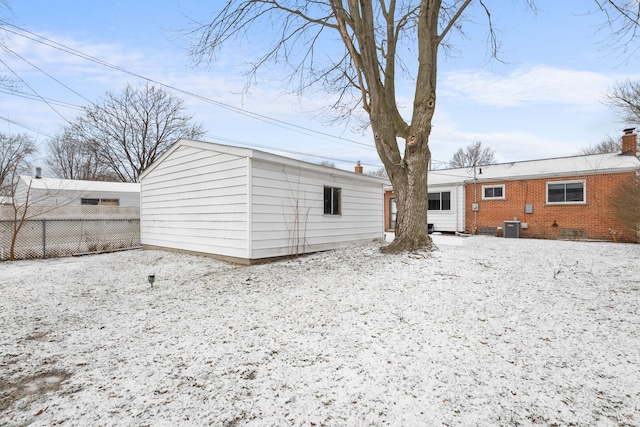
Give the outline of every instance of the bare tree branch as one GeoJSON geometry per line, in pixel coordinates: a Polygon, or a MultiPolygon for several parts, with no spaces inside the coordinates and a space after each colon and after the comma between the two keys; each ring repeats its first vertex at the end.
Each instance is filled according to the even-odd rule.
{"type": "Polygon", "coordinates": [[[606,49],[619,52],[625,56],[632,56],[638,53],[639,48],[637,42],[640,36],[638,31],[640,24],[640,2],[633,0],[594,0],[600,12],[604,14],[605,18],[602,28],[606,28],[608,33],[604,42],[606,49]]]}
{"type": "MultiPolygon", "coordinates": [[[[252,85],[259,70],[270,64],[280,65],[285,79],[299,94],[314,86],[324,89],[337,97],[330,107],[336,119],[357,116],[356,108],[362,107],[372,131],[377,151],[393,184],[397,207],[396,238],[390,246],[392,250],[416,248],[430,244],[425,221],[428,206],[427,173],[431,157],[429,142],[436,102],[437,68],[439,54],[450,48],[453,33],[463,34],[463,26],[471,5],[477,4],[486,17],[491,56],[497,58],[499,43],[488,0],[313,0],[228,0],[209,23],[202,24],[190,33],[198,37],[192,51],[199,63],[211,64],[215,55],[225,44],[259,36],[262,45],[270,43],[257,57],[246,76],[252,85]],[[411,77],[403,82],[403,90],[410,84],[413,91],[413,100],[409,117],[403,117],[398,106],[399,70],[411,77]],[[273,38],[265,41],[264,34],[272,34],[273,38]],[[325,54],[328,45],[333,55],[325,54]]],[[[608,14],[609,22],[619,24],[614,17],[633,23],[631,32],[635,36],[637,17],[630,9],[639,2],[630,3],[595,0],[608,14]]],[[[536,12],[535,0],[524,0],[529,8],[536,12]]]]}
{"type": "Polygon", "coordinates": [[[467,146],[466,150],[460,149],[455,152],[449,163],[449,167],[454,168],[459,168],[481,166],[496,163],[494,150],[488,147],[483,147],[481,142],[479,141],[475,143],[467,146]]]}
{"type": "Polygon", "coordinates": [[[583,155],[602,154],[610,153],[621,152],[622,147],[622,143],[619,137],[618,140],[610,137],[594,145],[590,145],[583,147],[579,149],[579,154],[583,155]]]}
{"type": "Polygon", "coordinates": [[[100,102],[84,109],[83,113],[66,131],[65,136],[82,144],[82,152],[90,156],[94,156],[101,165],[107,168],[100,172],[125,182],[136,182],[141,172],[163,153],[175,141],[180,138],[196,139],[202,136],[205,132],[201,125],[192,123],[192,116],[184,114],[183,101],[160,88],[148,84],[137,89],[129,85],[120,93],[108,92],[100,102]]]}
{"type": "Polygon", "coordinates": [[[640,221],[640,171],[636,171],[636,175],[630,179],[623,182],[616,190],[612,197],[610,202],[616,217],[625,228],[625,232],[632,236],[637,236],[640,231],[639,227],[640,221]]]}
{"type": "Polygon", "coordinates": [[[29,159],[38,151],[34,142],[27,134],[9,135],[0,132],[0,196],[6,196],[10,195],[16,183],[15,180],[21,173],[26,173],[31,167],[29,159]]]}
{"type": "Polygon", "coordinates": [[[108,166],[102,162],[99,156],[93,148],[93,144],[88,143],[76,133],[72,127],[66,125],[61,132],[49,140],[47,147],[48,155],[46,160],[46,164],[52,176],[64,179],[79,180],[106,181],[117,181],[119,178],[112,172],[110,172],[108,166]]]}
{"type": "Polygon", "coordinates": [[[620,118],[628,124],[640,125],[640,82],[628,80],[617,82],[614,86],[605,96],[605,103],[613,109],[620,118]]]}

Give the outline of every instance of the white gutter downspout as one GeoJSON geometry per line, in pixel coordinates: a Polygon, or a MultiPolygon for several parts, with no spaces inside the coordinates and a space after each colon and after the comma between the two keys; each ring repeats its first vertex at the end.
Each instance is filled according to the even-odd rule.
{"type": "MultiPolygon", "coordinates": [[[[457,201],[455,221],[456,223],[455,227],[456,231],[460,231],[460,200],[461,196],[460,193],[461,186],[456,186],[456,201],[457,201]]],[[[464,208],[465,202],[464,204],[464,200],[462,200],[462,207],[464,208]]],[[[464,232],[464,228],[463,227],[462,232],[464,232]]],[[[464,191],[462,194],[464,195],[464,191]]]]}
{"type": "MultiPolygon", "coordinates": [[[[477,204],[477,180],[476,169],[476,165],[473,166],[474,180],[474,204],[478,205],[477,204]]],[[[474,215],[473,224],[473,229],[471,233],[475,235],[477,228],[477,210],[472,211],[474,215]]]]}

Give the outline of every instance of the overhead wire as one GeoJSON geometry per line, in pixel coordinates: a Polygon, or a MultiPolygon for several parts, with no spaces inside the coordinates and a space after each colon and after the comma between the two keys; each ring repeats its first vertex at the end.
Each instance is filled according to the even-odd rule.
{"type": "Polygon", "coordinates": [[[0,59],[0,63],[1,63],[18,79],[27,87],[33,92],[35,96],[39,98],[42,102],[46,103],[49,107],[67,123],[71,124],[65,117],[44,98],[40,96],[37,92],[8,65],[4,60],[0,59]]]}
{"type": "Polygon", "coordinates": [[[82,98],[89,103],[92,104],[94,103],[88,99],[81,94],[59,80],[54,77],[19,54],[6,46],[4,46],[4,49],[11,53],[37,70],[48,77],[75,94],[82,98]]]}
{"type": "Polygon", "coordinates": [[[63,107],[79,110],[82,110],[82,106],[64,101],[54,100],[53,99],[39,96],[35,96],[31,94],[21,91],[17,89],[6,90],[0,89],[0,93],[4,93],[10,95],[27,99],[34,100],[41,102],[43,98],[49,102],[49,103],[63,107]]]}
{"type": "Polygon", "coordinates": [[[53,138],[53,136],[31,126],[16,121],[3,116],[0,116],[0,120],[3,120],[7,122],[23,128],[31,131],[35,133],[41,134],[48,138],[53,138]]]}
{"type": "MultiPolygon", "coordinates": [[[[0,19],[1,24],[5,25],[5,30],[13,34],[78,57],[149,82],[195,98],[239,114],[287,129],[307,134],[314,134],[376,150],[373,145],[349,139],[288,122],[237,107],[158,81],[92,56],[20,27],[0,19]],[[7,26],[17,30],[6,28],[7,26]]],[[[282,149],[219,137],[212,137],[215,139],[237,143],[241,143],[246,146],[250,146],[282,152],[342,162],[349,162],[349,160],[333,158],[310,153],[306,153],[293,150],[282,149]]],[[[54,108],[53,104],[82,109],[83,107],[61,101],[55,101],[41,96],[14,72],[14,74],[33,91],[35,95],[34,99],[44,102],[68,123],[70,123],[61,113],[54,108]]],[[[85,97],[13,51],[6,49],[39,71],[77,95],[91,104],[94,104],[85,97]]],[[[21,96],[28,98],[32,96],[22,92],[21,96]]],[[[370,166],[379,167],[379,165],[364,164],[370,166]]],[[[10,69],[6,63],[0,59],[2,63],[10,69]]],[[[19,126],[30,128],[14,122],[19,126]]],[[[19,96],[17,91],[13,93],[19,96]]]]}
{"type": "Polygon", "coordinates": [[[349,143],[366,147],[370,149],[376,149],[373,145],[349,139],[288,122],[244,109],[237,107],[170,85],[110,63],[77,50],[0,19],[1,24],[15,29],[5,28],[6,31],[16,35],[81,58],[115,70],[178,92],[234,112],[249,117],[281,127],[307,132],[349,143]]]}

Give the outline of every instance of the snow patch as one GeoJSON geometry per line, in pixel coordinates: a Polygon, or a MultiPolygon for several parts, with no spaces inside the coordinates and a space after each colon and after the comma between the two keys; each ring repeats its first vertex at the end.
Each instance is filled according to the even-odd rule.
{"type": "Polygon", "coordinates": [[[640,245],[433,235],[438,250],[429,253],[382,255],[377,244],[332,251],[262,265],[240,266],[192,255],[140,250],[83,257],[2,263],[0,286],[0,391],[3,425],[177,425],[314,425],[318,426],[449,425],[640,425],[640,245]],[[156,274],[152,288],[147,275],[156,274]]]}

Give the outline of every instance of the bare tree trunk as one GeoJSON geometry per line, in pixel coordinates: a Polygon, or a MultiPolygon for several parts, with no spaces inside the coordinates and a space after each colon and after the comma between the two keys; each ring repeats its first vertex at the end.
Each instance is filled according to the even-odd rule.
{"type": "MultiPolygon", "coordinates": [[[[427,185],[426,167],[424,172],[415,171],[393,181],[393,189],[396,200],[397,212],[395,230],[395,239],[391,244],[383,248],[383,252],[394,252],[421,248],[428,249],[433,245],[428,232],[427,216],[428,198],[425,194],[427,185]]],[[[421,161],[411,167],[422,168],[421,161]]]]}
{"type": "MultiPolygon", "coordinates": [[[[463,16],[472,3],[485,13],[488,26],[488,43],[492,56],[497,57],[499,45],[487,2],[470,0],[320,0],[314,1],[292,0],[226,0],[211,22],[197,27],[194,32],[200,36],[191,52],[203,62],[212,62],[213,54],[223,46],[253,34],[253,25],[265,19],[272,25],[279,22],[282,31],[276,31],[264,55],[259,55],[247,75],[251,80],[263,65],[269,62],[287,67],[290,73],[286,79],[302,91],[317,85],[340,95],[335,105],[350,112],[358,105],[368,112],[377,150],[393,186],[398,209],[395,240],[385,251],[398,251],[432,247],[428,231],[427,218],[428,200],[427,177],[431,154],[428,146],[435,109],[438,52],[442,47],[445,53],[452,46],[447,38],[452,31],[465,35],[463,29],[470,21],[463,16]],[[408,64],[401,57],[414,56],[413,41],[417,41],[418,73],[410,79],[415,88],[411,121],[406,121],[396,103],[396,64],[408,64]],[[336,30],[344,46],[346,52],[331,59],[336,62],[327,64],[321,60],[318,51],[324,51],[324,35],[336,30]],[[398,143],[399,138],[405,141],[404,154],[398,143]]],[[[640,38],[639,21],[640,6],[637,1],[595,0],[598,8],[607,15],[607,24],[613,32],[612,39],[629,43],[640,38]]],[[[526,0],[527,5],[536,12],[535,0],[526,0]]],[[[265,34],[261,32],[257,34],[263,44],[265,34]]]]}
{"type": "Polygon", "coordinates": [[[16,218],[14,218],[13,226],[13,230],[11,238],[10,248],[9,255],[9,259],[10,261],[14,261],[16,260],[15,253],[15,246],[17,242],[17,237],[20,230],[23,224],[23,219],[19,220],[16,218]]]}
{"type": "Polygon", "coordinates": [[[357,102],[367,112],[374,135],[376,148],[394,188],[398,208],[395,240],[384,249],[390,252],[432,247],[432,242],[428,234],[427,215],[428,201],[427,176],[431,153],[428,146],[435,106],[438,49],[451,29],[457,29],[463,13],[474,0],[458,0],[442,4],[444,0],[417,0],[406,2],[383,0],[368,1],[358,0],[331,0],[311,2],[299,0],[229,0],[212,22],[200,28],[202,38],[193,52],[200,57],[211,58],[210,54],[236,35],[245,34],[252,24],[266,17],[282,20],[284,31],[275,38],[272,48],[259,60],[250,75],[264,63],[271,61],[288,63],[292,70],[292,75],[310,74],[314,83],[307,84],[304,78],[299,89],[305,89],[317,83],[337,91],[340,95],[339,106],[344,94],[359,92],[357,102]],[[397,47],[406,48],[402,40],[417,39],[418,66],[417,73],[411,82],[415,87],[411,121],[407,121],[398,109],[396,89],[396,66],[403,63],[397,47]],[[317,67],[315,49],[320,48],[315,42],[322,39],[324,30],[338,31],[346,52],[328,67],[317,67]],[[290,54],[299,48],[307,51],[299,60],[290,54]],[[404,153],[397,140],[405,140],[404,153]],[[309,43],[303,46],[301,40],[309,43]]]}
{"type": "MultiPolygon", "coordinates": [[[[25,222],[35,217],[49,213],[68,205],[72,202],[71,198],[59,204],[52,205],[47,203],[43,204],[47,199],[56,197],[57,192],[63,190],[63,186],[56,188],[48,188],[47,191],[39,196],[32,193],[32,186],[33,178],[27,177],[28,181],[21,178],[17,180],[13,177],[12,180],[18,182],[12,189],[11,195],[13,215],[13,223],[10,248],[9,253],[9,260],[16,261],[15,248],[18,243],[18,236],[25,222]],[[24,191],[19,190],[20,182],[25,182],[26,187],[24,191]]],[[[17,173],[17,166],[14,170],[14,177],[17,173]]]]}
{"type": "Polygon", "coordinates": [[[16,201],[15,186],[12,192],[13,222],[13,232],[12,232],[9,256],[9,261],[15,261],[15,248],[17,241],[18,235],[26,219],[31,190],[31,184],[29,184],[25,194],[24,206],[20,206],[16,201]]]}
{"type": "MultiPolygon", "coordinates": [[[[388,172],[396,197],[397,215],[394,241],[383,250],[387,252],[432,248],[433,243],[428,233],[428,194],[427,183],[428,169],[431,158],[429,143],[433,116],[435,111],[438,47],[441,39],[438,33],[438,12],[440,8],[440,0],[422,0],[418,22],[418,71],[416,82],[412,119],[409,125],[402,126],[403,121],[395,120],[395,133],[392,137],[390,132],[387,140],[376,140],[379,154],[388,172]],[[402,137],[406,140],[403,158],[399,159],[399,152],[394,152],[390,147],[397,146],[396,137],[402,137]]],[[[386,93],[394,96],[382,105],[380,118],[371,113],[371,124],[375,131],[376,124],[390,122],[396,111],[395,94],[386,93]]],[[[387,73],[387,77],[392,77],[394,73],[387,73]]],[[[373,94],[371,105],[375,105],[373,94]]]]}

